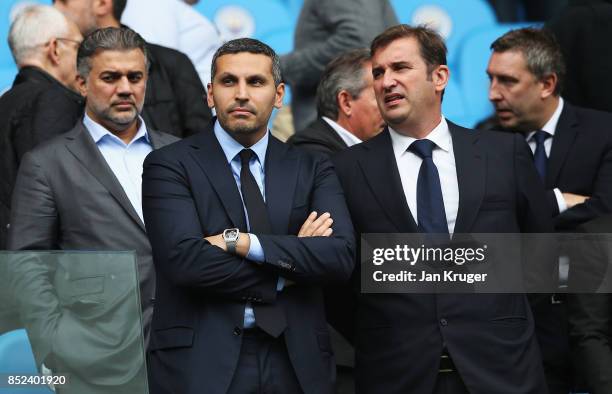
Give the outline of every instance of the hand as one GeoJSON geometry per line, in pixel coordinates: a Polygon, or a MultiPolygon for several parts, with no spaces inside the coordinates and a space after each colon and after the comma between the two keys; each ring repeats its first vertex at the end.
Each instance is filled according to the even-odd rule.
{"type": "Polygon", "coordinates": [[[570,193],[562,193],[562,195],[565,201],[568,208],[571,208],[576,205],[584,203],[584,202],[590,197],[581,195],[570,193]]]}
{"type": "Polygon", "coordinates": [[[327,212],[317,217],[317,211],[312,211],[306,220],[301,227],[298,233],[297,237],[306,237],[321,236],[328,237],[332,234],[333,230],[330,225],[334,224],[330,214],[327,212]]]}
{"type": "Polygon", "coordinates": [[[227,249],[225,241],[223,238],[222,234],[218,234],[212,236],[204,237],[204,239],[208,241],[211,245],[216,246],[220,248],[225,251],[227,251],[227,249]]]}

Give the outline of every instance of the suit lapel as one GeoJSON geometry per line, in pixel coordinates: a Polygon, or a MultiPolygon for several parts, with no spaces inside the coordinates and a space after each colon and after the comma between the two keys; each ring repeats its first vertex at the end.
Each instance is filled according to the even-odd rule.
{"type": "Polygon", "coordinates": [[[396,162],[391,139],[388,129],[385,129],[382,133],[361,146],[366,150],[366,154],[359,159],[359,165],[363,172],[366,180],[375,197],[380,205],[387,215],[389,219],[396,227],[398,232],[406,233],[417,232],[417,226],[409,209],[405,196],[396,162]]]}
{"type": "Polygon", "coordinates": [[[477,215],[484,196],[485,189],[486,169],[486,159],[482,153],[477,149],[476,144],[478,140],[478,133],[464,129],[450,122],[448,122],[452,138],[459,192],[459,203],[457,216],[454,229],[454,233],[468,233],[477,215]]]}
{"type": "Polygon", "coordinates": [[[287,152],[289,148],[284,144],[270,134],[266,155],[265,166],[265,192],[267,211],[274,234],[286,234],[288,230],[291,207],[298,177],[298,167],[299,161],[295,155],[288,155],[287,152]]]}
{"type": "Polygon", "coordinates": [[[212,122],[207,129],[197,134],[193,139],[191,155],[204,172],[213,188],[220,198],[221,202],[233,225],[243,231],[247,229],[243,203],[229,163],[220,145],[213,132],[212,122]]]}
{"type": "Polygon", "coordinates": [[[66,135],[67,142],[66,147],[76,158],[108,191],[124,210],[137,224],[145,232],[144,224],[133,207],[121,185],[115,176],[90,135],[81,122],[79,122],[78,126],[71,132],[66,135]]]}
{"type": "Polygon", "coordinates": [[[566,161],[566,157],[573,144],[578,132],[577,124],[577,120],[574,112],[569,104],[565,103],[557,125],[547,166],[547,172],[546,181],[547,187],[551,187],[557,183],[557,179],[561,171],[563,165],[566,161]]]}

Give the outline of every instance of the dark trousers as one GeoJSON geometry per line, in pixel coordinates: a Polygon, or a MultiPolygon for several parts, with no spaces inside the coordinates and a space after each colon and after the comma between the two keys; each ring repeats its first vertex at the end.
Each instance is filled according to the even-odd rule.
{"type": "Polygon", "coordinates": [[[243,338],[239,361],[229,389],[227,394],[293,394],[303,393],[290,361],[283,335],[275,339],[259,329],[246,330],[243,338]]]}
{"type": "Polygon", "coordinates": [[[439,372],[433,394],[470,394],[457,371],[453,371],[451,372],[439,372]]]}

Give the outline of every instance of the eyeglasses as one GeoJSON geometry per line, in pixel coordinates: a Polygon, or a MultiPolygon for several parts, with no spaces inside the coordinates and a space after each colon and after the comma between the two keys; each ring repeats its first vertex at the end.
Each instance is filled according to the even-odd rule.
{"type": "Polygon", "coordinates": [[[81,44],[82,42],[83,41],[71,39],[67,38],[63,38],[57,37],[56,40],[59,41],[64,41],[69,42],[75,44],[76,44],[77,49],[81,44]]]}

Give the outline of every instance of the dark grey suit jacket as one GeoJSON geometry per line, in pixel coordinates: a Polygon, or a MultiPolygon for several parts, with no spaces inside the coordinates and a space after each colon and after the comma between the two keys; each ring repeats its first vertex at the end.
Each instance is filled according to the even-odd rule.
{"type": "MultiPolygon", "coordinates": [[[[13,195],[11,222],[7,245],[10,250],[80,250],[103,251],[135,251],[136,255],[145,328],[146,334],[151,319],[155,284],[151,249],[143,223],[83,123],[79,122],[74,129],[41,145],[25,155],[20,167],[13,195]]],[[[64,289],[58,289],[64,278],[55,277],[61,273],[75,274],[60,267],[49,267],[28,259],[27,263],[9,264],[9,274],[13,293],[20,307],[21,319],[27,329],[38,366],[42,363],[58,372],[62,369],[77,370],[82,379],[105,385],[128,381],[138,371],[122,368],[111,362],[99,363],[101,356],[92,346],[108,345],[117,341],[115,330],[92,332],[84,316],[90,316],[94,309],[101,306],[95,302],[81,303],[79,312],[69,308],[62,296],[64,289]]],[[[102,291],[116,285],[109,265],[108,272],[97,267],[91,267],[92,273],[89,277],[101,277],[104,282],[99,284],[102,291]]],[[[176,141],[175,137],[149,129],[149,136],[155,149],[176,141]]],[[[96,289],[93,283],[85,286],[79,285],[73,279],[70,286],[92,292],[96,289]]],[[[119,351],[123,344],[115,343],[115,350],[119,351]]],[[[103,304],[110,304],[110,300],[98,300],[103,304]]]]}

